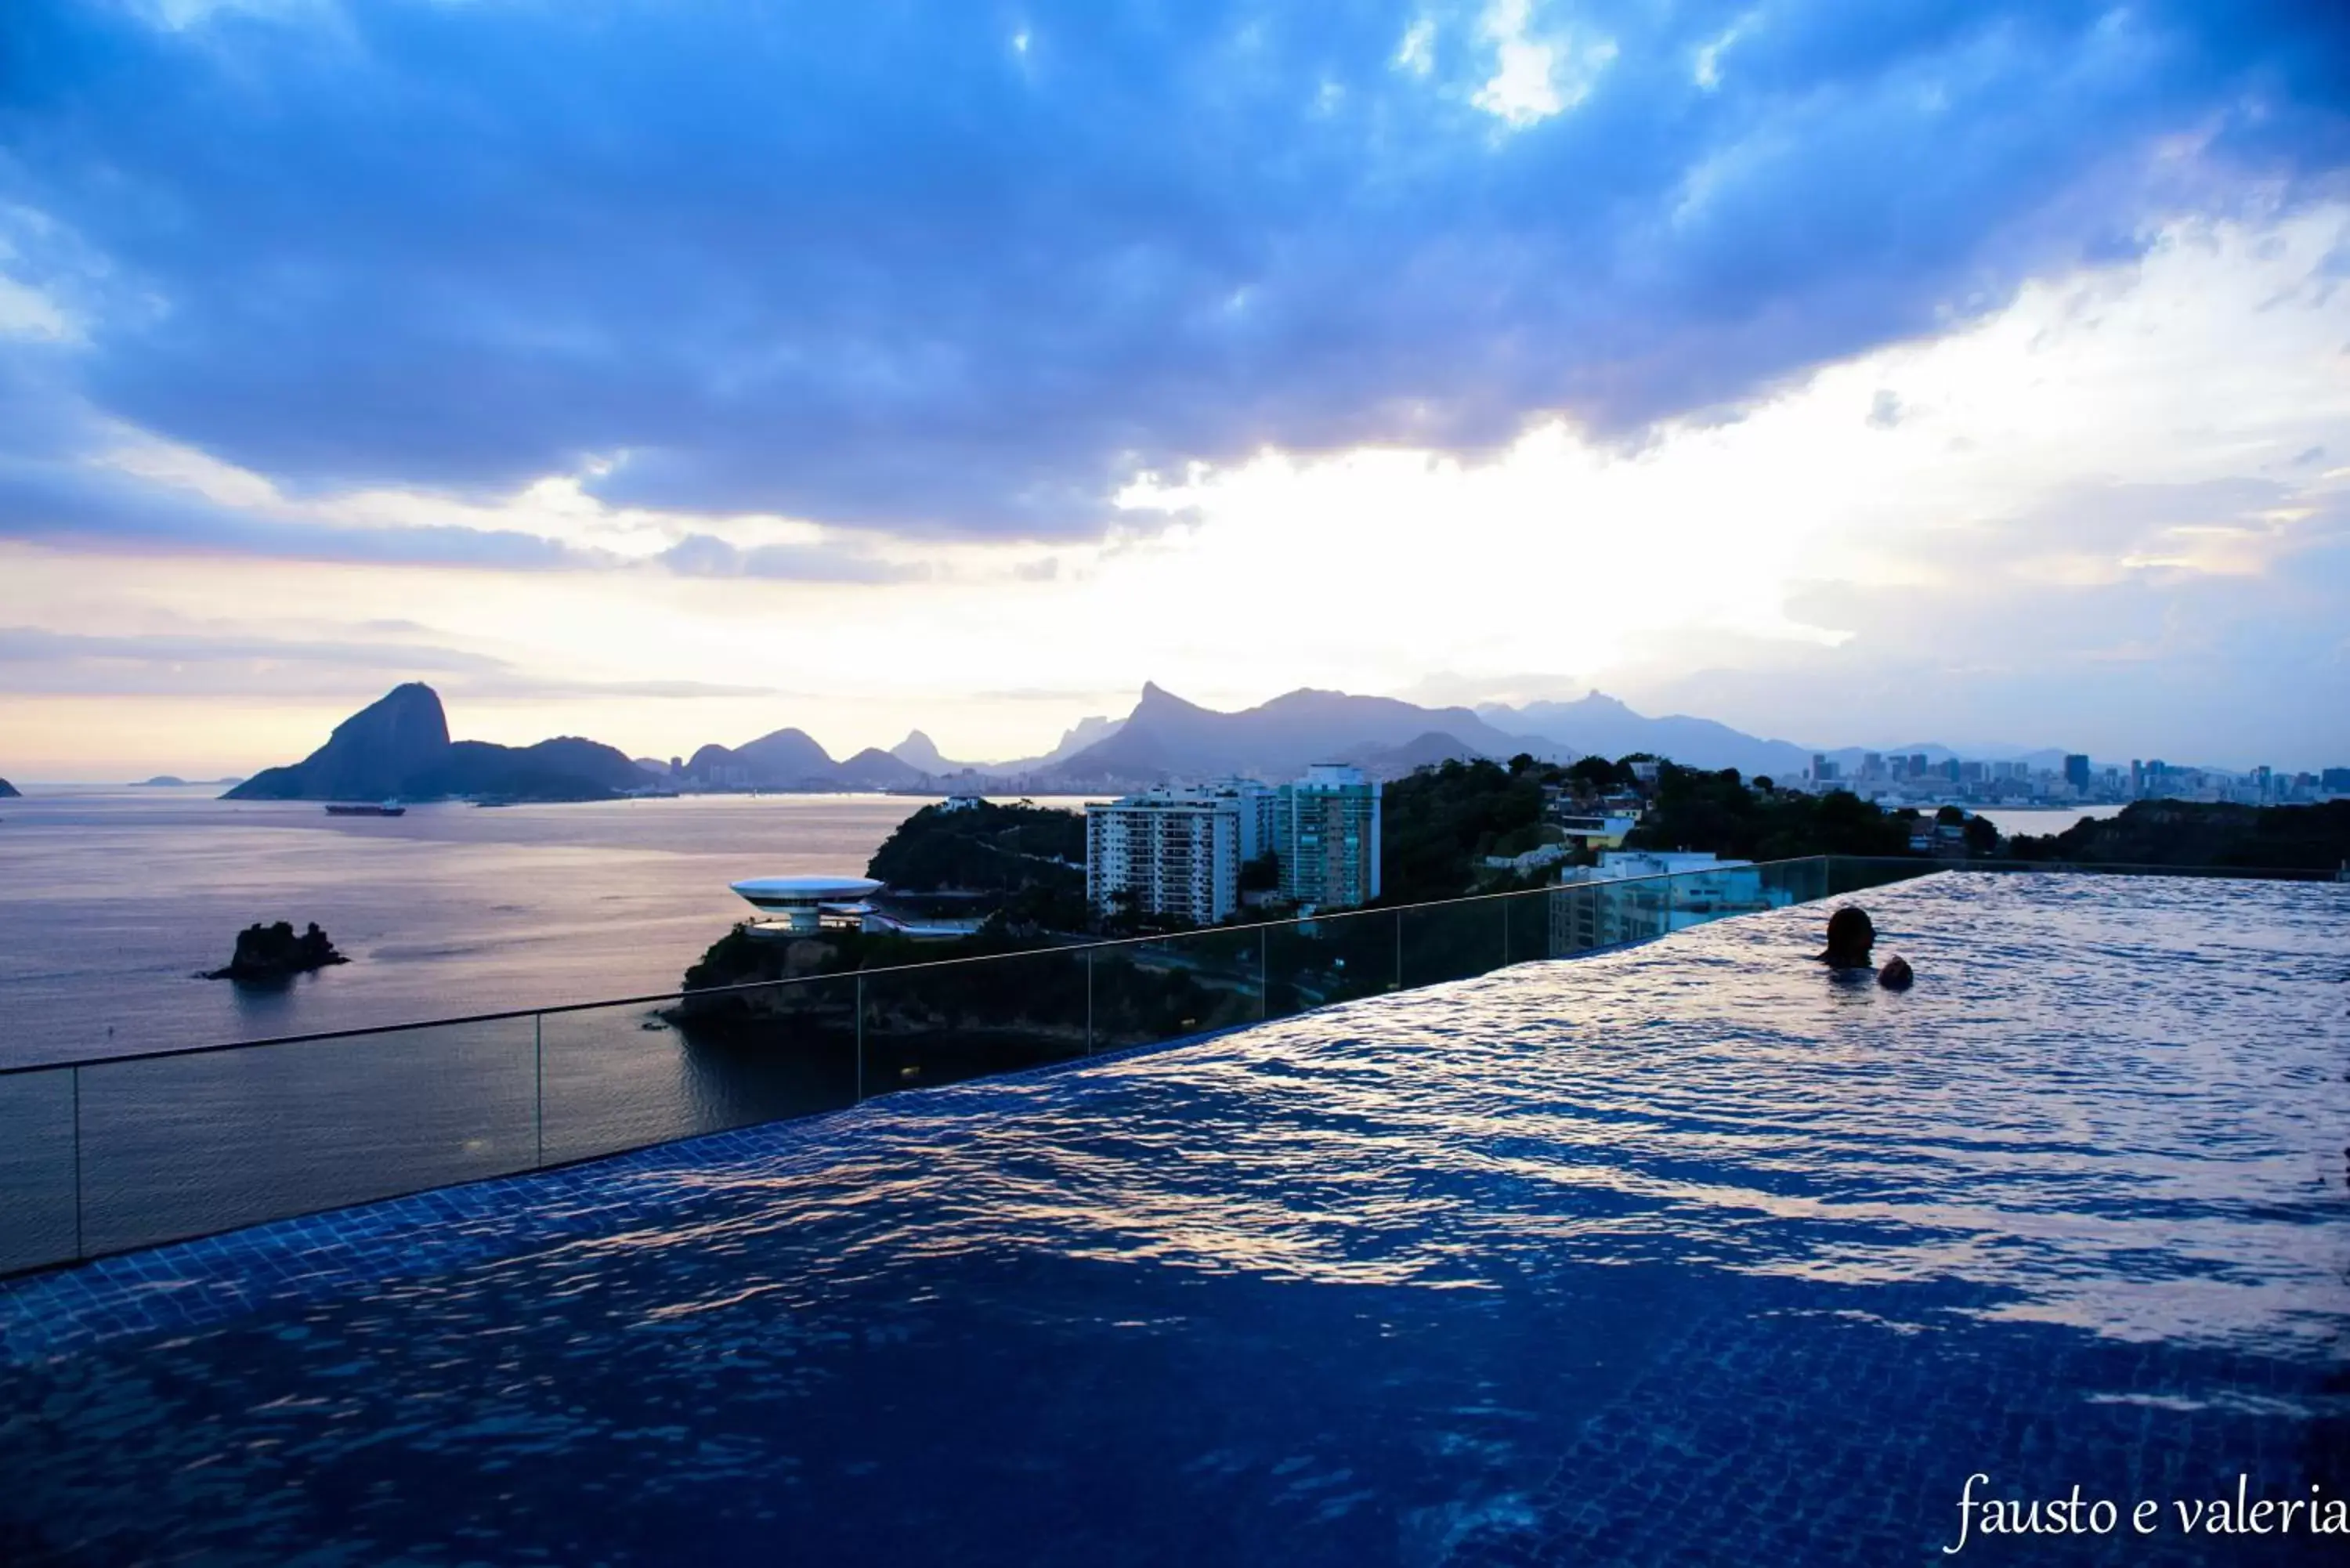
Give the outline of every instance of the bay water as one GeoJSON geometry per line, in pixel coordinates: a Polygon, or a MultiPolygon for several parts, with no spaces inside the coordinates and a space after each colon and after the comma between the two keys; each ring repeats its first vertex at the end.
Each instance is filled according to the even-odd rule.
{"type": "Polygon", "coordinates": [[[482,808],[460,803],[411,805],[400,818],[330,817],[316,804],[217,800],[217,786],[38,790],[0,804],[0,1065],[69,1060],[675,991],[686,968],[748,911],[728,885],[747,876],[863,873],[875,848],[926,800],[902,795],[727,795],[482,808]],[[243,926],[281,919],[320,924],[352,961],[269,989],[196,978],[227,961],[243,926]]]}

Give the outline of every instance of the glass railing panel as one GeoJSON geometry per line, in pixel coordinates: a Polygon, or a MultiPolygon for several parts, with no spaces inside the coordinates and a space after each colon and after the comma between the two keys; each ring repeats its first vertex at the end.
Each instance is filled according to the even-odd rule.
{"type": "Polygon", "coordinates": [[[78,1255],[74,1067],[59,1067],[0,1075],[0,1273],[70,1261],[78,1255]]]}
{"type": "Polygon", "coordinates": [[[1739,915],[1762,912],[1797,902],[1797,890],[1809,884],[1798,874],[1790,876],[1790,864],[1775,866],[1746,865],[1680,872],[1648,884],[1652,903],[1666,929],[1679,930],[1739,915]]]}
{"type": "Polygon", "coordinates": [[[1827,897],[1833,898],[1966,866],[1965,861],[1943,861],[1928,857],[1866,857],[1835,856],[1827,857],[1827,897]]]}
{"type": "Polygon", "coordinates": [[[79,1069],[84,1250],[93,1255],[530,1168],[537,1146],[534,1022],[525,1018],[404,1028],[328,1040],[86,1065],[79,1069]]]}
{"type": "Polygon", "coordinates": [[[1539,889],[1495,899],[1502,911],[1506,963],[1516,963],[1551,958],[1553,942],[1551,928],[1554,891],[1539,889]]]}
{"type": "Polygon", "coordinates": [[[1602,903],[1598,888],[1593,884],[1569,883],[1544,892],[1548,957],[1559,958],[1575,956],[1605,945],[1600,933],[1602,903]]]}
{"type": "Polygon", "coordinates": [[[1602,885],[1607,893],[1606,907],[1614,940],[1607,945],[1650,940],[1664,936],[1671,929],[1672,895],[1670,878],[1661,877],[1630,878],[1602,885]]]}
{"type": "Polygon", "coordinates": [[[1092,1041],[1096,1052],[1154,1044],[1253,1022],[1266,1015],[1259,967],[1265,950],[1263,938],[1253,928],[1201,930],[1147,941],[1119,943],[1094,948],[1092,987],[1092,1041]]]}
{"type": "Polygon", "coordinates": [[[1084,950],[1059,949],[868,973],[863,980],[861,1089],[866,1097],[908,1088],[939,1085],[1082,1056],[1087,1053],[1087,960],[1084,950]]]}
{"type": "Polygon", "coordinates": [[[1400,984],[1408,989],[1480,975],[1500,967],[1507,961],[1507,899],[1491,897],[1400,909],[1400,984]]]}
{"type": "Polygon", "coordinates": [[[856,981],[850,976],[833,976],[640,1005],[545,1014],[541,1023],[545,1163],[560,1163],[851,1105],[856,1100],[856,981]]]}
{"type": "Polygon", "coordinates": [[[1286,1016],[1327,1004],[1383,993],[1397,989],[1399,971],[1399,911],[1373,910],[1337,914],[1272,925],[1263,929],[1268,1016],[1286,1016]]]}
{"type": "Polygon", "coordinates": [[[1763,893],[1769,908],[1782,908],[1825,899],[1830,893],[1830,862],[1826,857],[1813,857],[1804,858],[1766,863],[1756,867],[1763,893]]]}

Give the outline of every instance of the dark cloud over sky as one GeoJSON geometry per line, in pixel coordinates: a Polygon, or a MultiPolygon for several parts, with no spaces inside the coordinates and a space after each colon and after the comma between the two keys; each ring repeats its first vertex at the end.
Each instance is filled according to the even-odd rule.
{"type": "Polygon", "coordinates": [[[1099,529],[1109,495],[1139,468],[1378,441],[1476,448],[1554,409],[1610,431],[1737,400],[1810,366],[1993,306],[2034,270],[2130,252],[2151,220],[2239,200],[2249,174],[2305,194],[2350,159],[2350,26],[2338,5],[2002,3],[1534,5],[1531,33],[1615,47],[1578,105],[1521,128],[1475,106],[1496,62],[1482,5],[776,4],[563,0],[224,8],[174,30],[122,5],[17,0],[0,14],[0,200],[16,211],[0,267],[70,311],[81,341],[20,348],[49,391],[304,490],[392,483],[489,493],[618,456],[594,487],[608,499],[719,514],[758,510],[916,533],[1066,535],[1099,529]],[[1425,73],[1397,62],[1404,36],[1432,19],[1425,73]],[[1717,45],[1711,88],[1694,67],[1717,45]]]}

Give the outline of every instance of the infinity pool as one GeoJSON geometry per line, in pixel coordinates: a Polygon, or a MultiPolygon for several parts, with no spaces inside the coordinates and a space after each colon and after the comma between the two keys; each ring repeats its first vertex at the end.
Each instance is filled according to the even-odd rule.
{"type": "Polygon", "coordinates": [[[2350,1534],[2210,1535],[2209,1501],[2350,1495],[2349,887],[1950,874],[1866,895],[1883,940],[1920,974],[1907,994],[1836,982],[1813,965],[1824,906],[1727,920],[1619,953],[1515,969],[1085,1067],[893,1096],[849,1112],[154,1251],[0,1288],[0,1562],[39,1563],[1785,1563],[2342,1562],[2350,1534]],[[2123,1521],[2105,1535],[1960,1538],[1961,1491],[1976,1498],[2113,1500],[2123,1521]]]}

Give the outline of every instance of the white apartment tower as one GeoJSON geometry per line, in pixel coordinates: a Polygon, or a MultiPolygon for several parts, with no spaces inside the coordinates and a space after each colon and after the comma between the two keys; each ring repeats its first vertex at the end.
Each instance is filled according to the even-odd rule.
{"type": "Polygon", "coordinates": [[[1241,802],[1237,795],[1201,791],[1156,790],[1087,805],[1087,889],[1089,905],[1099,914],[1108,915],[1124,906],[1139,913],[1175,917],[1206,926],[1232,916],[1238,908],[1242,840],[1241,802]]]}
{"type": "Polygon", "coordinates": [[[1290,900],[1316,909],[1360,906],[1380,896],[1381,784],[1353,766],[1316,763],[1305,778],[1281,787],[1275,823],[1282,894],[1290,900]]]}

